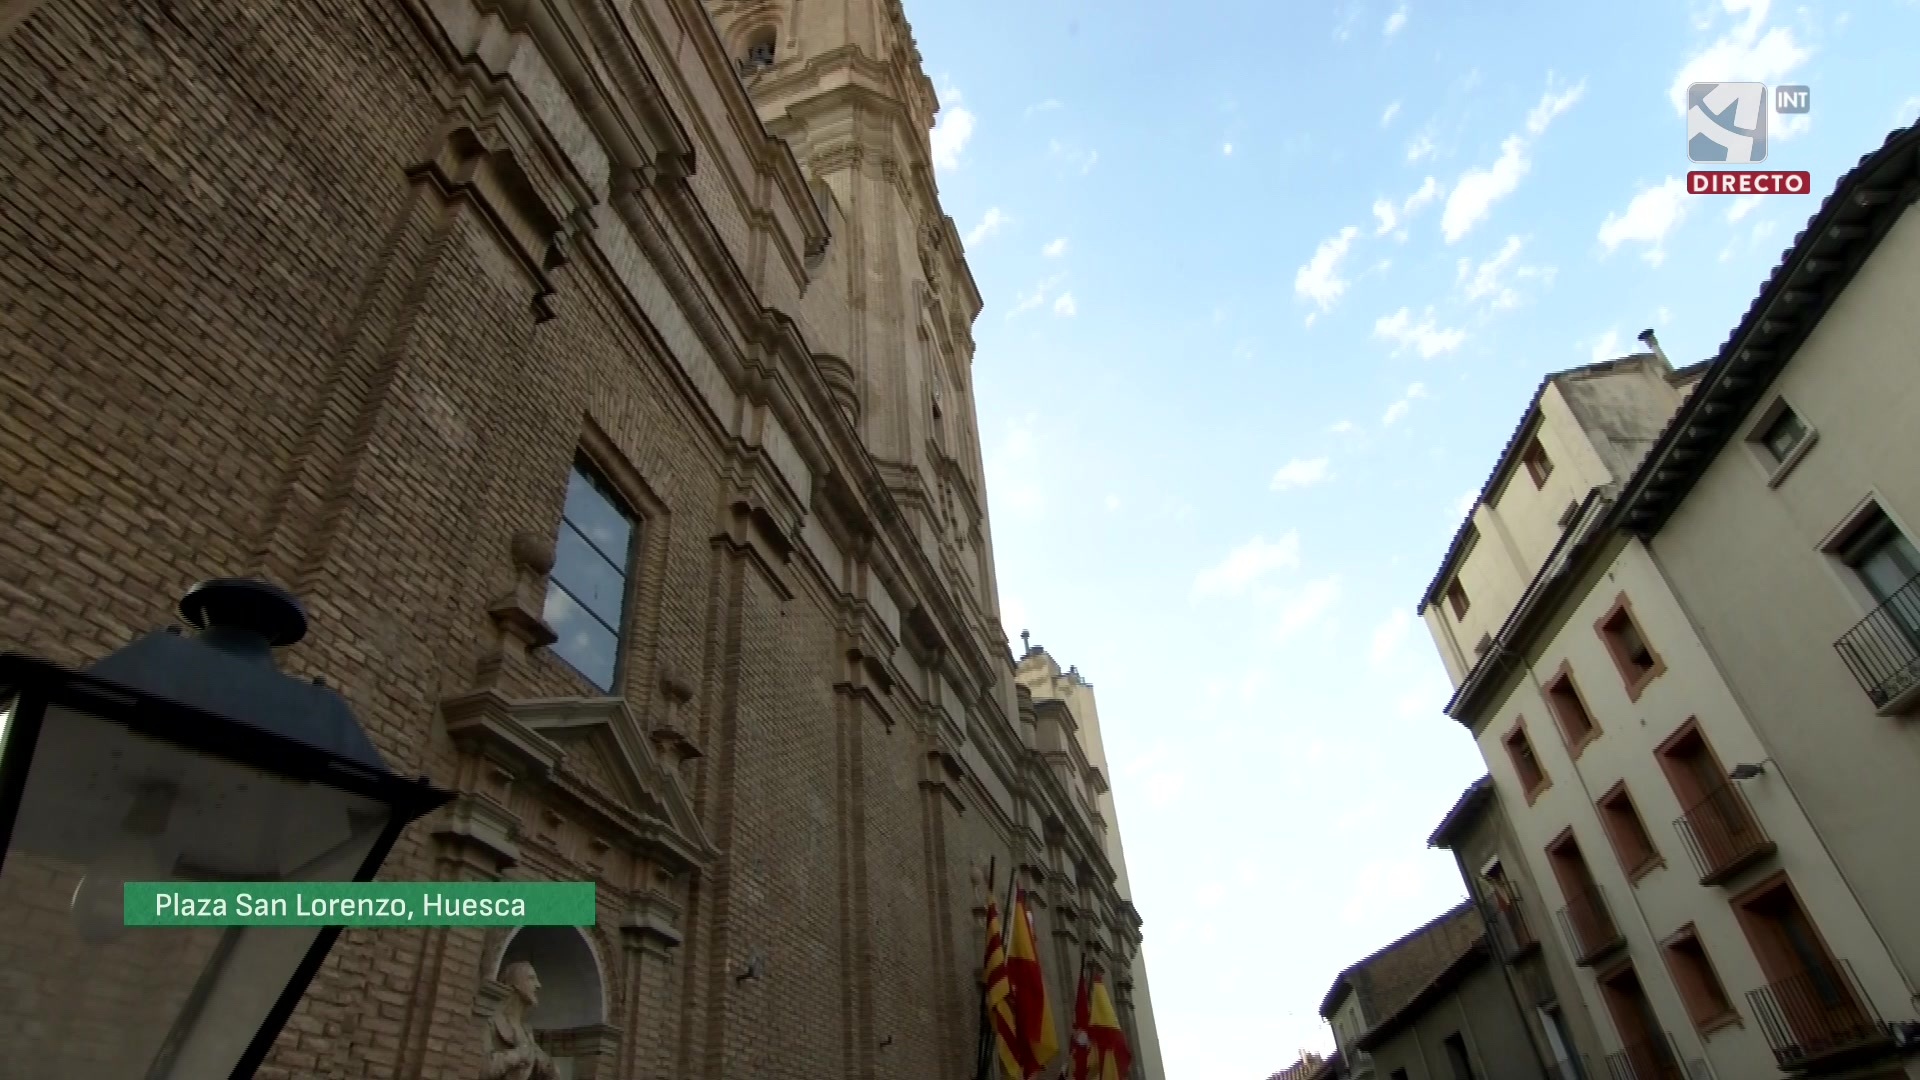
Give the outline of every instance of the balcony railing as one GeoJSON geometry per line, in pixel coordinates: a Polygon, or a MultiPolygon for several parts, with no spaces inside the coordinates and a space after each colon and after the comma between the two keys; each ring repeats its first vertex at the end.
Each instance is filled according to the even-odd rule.
{"type": "Polygon", "coordinates": [[[1884,708],[1920,685],[1920,577],[1915,577],[1836,641],[1835,647],[1876,708],[1884,708]]]}
{"type": "Polygon", "coordinates": [[[1718,885],[1773,852],[1777,846],[1765,833],[1742,792],[1735,785],[1723,783],[1715,788],[1674,822],[1694,861],[1702,885],[1718,885]]]}
{"type": "Polygon", "coordinates": [[[1567,904],[1559,913],[1562,926],[1568,937],[1577,963],[1588,966],[1625,944],[1605,905],[1596,894],[1569,896],[1567,904]]]}
{"type": "Polygon", "coordinates": [[[1664,1034],[1645,1042],[1630,1044],[1608,1056],[1606,1060],[1609,1080],[1687,1080],[1687,1075],[1669,1035],[1664,1034]]]}
{"type": "Polygon", "coordinates": [[[1499,956],[1506,961],[1515,960],[1538,947],[1538,939],[1528,924],[1520,901],[1511,899],[1503,901],[1495,899],[1485,905],[1486,920],[1499,956]]]}
{"type": "Polygon", "coordinates": [[[1841,961],[1807,968],[1800,973],[1748,992],[1747,997],[1779,1065],[1784,1069],[1801,1069],[1819,1065],[1832,1065],[1857,1056],[1869,1057],[1892,1047],[1891,1033],[1862,991],[1848,962],[1841,961]]]}

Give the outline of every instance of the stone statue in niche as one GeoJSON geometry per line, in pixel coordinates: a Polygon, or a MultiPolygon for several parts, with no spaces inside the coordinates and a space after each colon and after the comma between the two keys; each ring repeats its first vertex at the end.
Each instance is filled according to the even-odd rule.
{"type": "Polygon", "coordinates": [[[521,960],[507,965],[500,977],[510,993],[487,1023],[485,1031],[485,1060],[481,1080],[556,1080],[557,1075],[553,1061],[539,1045],[526,1021],[527,1014],[537,1004],[540,982],[532,965],[521,960]]]}

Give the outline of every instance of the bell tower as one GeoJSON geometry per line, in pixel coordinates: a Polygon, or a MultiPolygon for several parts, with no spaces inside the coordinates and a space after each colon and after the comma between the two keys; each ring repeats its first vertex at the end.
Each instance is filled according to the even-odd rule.
{"type": "Polygon", "coordinates": [[[939,203],[930,138],[939,104],[899,0],[708,0],[710,9],[766,126],[790,145],[833,226],[833,250],[809,286],[802,319],[822,357],[823,370],[844,371],[848,412],[931,558],[995,655],[1001,647],[981,451],[971,383],[972,326],[982,306],[954,225],[939,203]]]}

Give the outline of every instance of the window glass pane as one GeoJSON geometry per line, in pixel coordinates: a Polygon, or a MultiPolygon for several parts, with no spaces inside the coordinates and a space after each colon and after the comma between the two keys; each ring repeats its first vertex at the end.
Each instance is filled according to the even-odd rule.
{"type": "Polygon", "coordinates": [[[563,523],[556,545],[556,558],[550,581],[564,588],[612,631],[620,630],[625,578],[568,523],[563,523]]]}
{"type": "Polygon", "coordinates": [[[571,477],[563,515],[623,574],[627,566],[632,528],[631,519],[580,470],[576,469],[571,477]]]}
{"type": "Polygon", "coordinates": [[[1763,437],[1764,442],[1771,454],[1778,460],[1784,460],[1798,444],[1805,433],[1805,426],[1791,410],[1786,410],[1769,425],[1763,437]]]}
{"type": "Polygon", "coordinates": [[[544,619],[558,636],[551,650],[603,691],[612,691],[619,641],[614,633],[585,610],[562,588],[555,584],[550,584],[543,612],[544,619]]]}

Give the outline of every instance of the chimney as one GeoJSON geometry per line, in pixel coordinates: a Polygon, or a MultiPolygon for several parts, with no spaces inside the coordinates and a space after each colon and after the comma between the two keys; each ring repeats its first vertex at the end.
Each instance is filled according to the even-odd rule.
{"type": "Polygon", "coordinates": [[[1638,337],[1659,360],[1665,366],[1671,369],[1672,365],[1657,340],[1654,329],[1650,328],[1641,332],[1638,337]]]}

